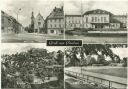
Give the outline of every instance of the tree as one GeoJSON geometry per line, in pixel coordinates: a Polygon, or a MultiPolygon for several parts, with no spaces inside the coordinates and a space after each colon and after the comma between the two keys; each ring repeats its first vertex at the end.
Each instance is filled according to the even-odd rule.
{"type": "Polygon", "coordinates": [[[123,67],[127,67],[127,57],[124,57],[123,60],[123,67]]]}
{"type": "Polygon", "coordinates": [[[58,53],[57,56],[57,58],[55,59],[58,63],[59,65],[63,65],[64,63],[64,55],[62,51],[60,50],[56,53],[58,53]]]}
{"type": "Polygon", "coordinates": [[[86,66],[87,64],[91,65],[93,62],[96,63],[97,63],[93,57],[91,60],[91,55],[98,55],[98,63],[101,64],[99,63],[107,65],[109,63],[105,60],[105,56],[109,56],[112,60],[112,62],[115,62],[115,58],[114,60],[116,54],[114,54],[110,48],[111,46],[110,45],[98,44],[84,44],[83,47],[73,47],[70,49],[71,50],[67,49],[69,53],[70,52],[69,54],[66,54],[66,58],[67,56],[69,60],[70,57],[70,61],[71,62],[67,63],[73,66],[77,66],[75,65],[79,66],[77,65],[81,64],[86,66]],[[78,59],[76,56],[79,52],[81,56],[82,57],[78,59]],[[83,56],[85,55],[82,54],[86,54],[87,58],[83,56]],[[99,54],[100,51],[101,54],[99,54]],[[81,63],[84,62],[83,64],[81,63]],[[90,58],[89,56],[90,54],[90,58]]]}
{"type": "Polygon", "coordinates": [[[64,55],[65,54],[61,51],[58,51],[57,54],[56,60],[54,59],[54,55],[56,55],[52,53],[54,52],[49,52],[45,49],[33,48],[25,52],[16,53],[16,54],[7,55],[3,55],[1,56],[2,60],[2,76],[1,74],[2,78],[2,88],[10,88],[8,87],[16,88],[18,84],[17,83],[18,79],[17,81],[16,77],[19,77],[21,80],[22,81],[27,84],[26,87],[34,87],[33,83],[33,79],[35,75],[36,76],[42,79],[43,82],[48,75],[51,76],[55,75],[55,71],[53,74],[53,68],[48,69],[47,66],[57,65],[55,64],[63,65],[64,55]],[[8,75],[10,76],[12,77],[8,77],[8,75]]]}

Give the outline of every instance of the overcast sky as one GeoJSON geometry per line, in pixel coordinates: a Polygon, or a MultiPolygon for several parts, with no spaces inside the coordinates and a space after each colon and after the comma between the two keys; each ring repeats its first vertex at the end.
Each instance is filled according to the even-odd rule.
{"type": "Polygon", "coordinates": [[[1,9],[11,15],[16,18],[16,14],[21,7],[21,11],[19,13],[19,22],[25,26],[29,25],[30,23],[31,12],[34,11],[34,14],[35,16],[40,12],[44,18],[45,19],[53,9],[55,6],[60,7],[64,5],[64,10],[66,14],[80,14],[81,12],[81,3],[82,1],[83,13],[88,10],[99,9],[101,9],[109,11],[113,13],[114,14],[126,14],[126,11],[128,14],[128,0],[0,0],[0,5],[1,9]]]}
{"type": "Polygon", "coordinates": [[[30,24],[31,12],[34,11],[34,15],[37,16],[37,15],[40,11],[41,14],[44,18],[45,19],[50,13],[54,8],[56,5],[56,7],[60,7],[63,6],[63,1],[61,0],[0,0],[0,5],[1,9],[11,15],[16,18],[16,14],[21,7],[21,11],[19,11],[19,19],[18,19],[21,24],[23,24],[23,26],[28,26],[26,25],[30,24]]]}
{"type": "Polygon", "coordinates": [[[18,43],[14,44],[10,43],[3,43],[5,44],[1,44],[1,48],[2,46],[1,50],[1,54],[14,54],[18,52],[21,52],[29,50],[31,48],[42,48],[46,49],[50,52],[54,51],[58,52],[56,51],[60,50],[64,51],[64,47],[56,46],[46,46],[46,44],[44,43],[18,43]]]}
{"type": "Polygon", "coordinates": [[[84,14],[85,11],[96,9],[101,9],[109,11],[113,13],[114,14],[126,14],[126,11],[128,14],[128,0],[64,0],[65,12],[67,14],[80,14],[82,9],[84,14]],[[83,7],[83,9],[80,8],[83,7]],[[82,5],[81,3],[82,1],[82,5]]]}

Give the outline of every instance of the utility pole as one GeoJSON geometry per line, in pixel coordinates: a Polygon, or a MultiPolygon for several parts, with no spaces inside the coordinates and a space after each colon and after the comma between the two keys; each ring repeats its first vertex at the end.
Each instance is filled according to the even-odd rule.
{"type": "Polygon", "coordinates": [[[128,13],[126,13],[126,26],[128,32],[128,13]]]}
{"type": "MultiPolygon", "coordinates": [[[[127,35],[128,33],[128,13],[126,13],[126,23],[127,35]]],[[[127,37],[128,39],[128,34],[127,37]]],[[[127,41],[127,43],[128,43],[128,42],[127,41]]]]}
{"type": "Polygon", "coordinates": [[[83,4],[82,0],[81,1],[81,24],[82,28],[81,26],[82,30],[84,28],[83,15],[83,4]]]}

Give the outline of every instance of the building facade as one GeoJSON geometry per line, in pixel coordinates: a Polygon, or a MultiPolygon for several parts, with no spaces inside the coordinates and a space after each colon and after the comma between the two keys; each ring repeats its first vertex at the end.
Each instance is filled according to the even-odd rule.
{"type": "Polygon", "coordinates": [[[73,30],[75,28],[82,28],[82,19],[81,15],[65,15],[65,20],[66,18],[65,22],[66,20],[65,24],[66,22],[66,29],[69,30],[73,30]]]}
{"type": "Polygon", "coordinates": [[[83,16],[84,22],[83,21],[84,25],[84,28],[96,28],[94,29],[99,28],[106,29],[111,28],[112,29],[117,28],[115,29],[120,28],[120,22],[119,21],[115,21],[115,19],[113,19],[113,14],[110,12],[104,10],[98,9],[94,10],[85,12],[83,16]]]}
{"type": "Polygon", "coordinates": [[[33,31],[31,32],[38,33],[46,33],[45,25],[45,21],[42,15],[39,13],[38,14],[35,18],[34,15],[34,13],[32,11],[31,21],[31,25],[30,26],[33,31]]]}
{"type": "Polygon", "coordinates": [[[35,31],[39,33],[46,33],[45,26],[45,21],[41,14],[40,13],[36,16],[35,20],[35,24],[34,28],[35,26],[35,31]]]}
{"type": "Polygon", "coordinates": [[[9,15],[3,11],[1,11],[1,32],[4,33],[19,33],[24,32],[24,27],[21,25],[23,24],[21,24],[13,17],[9,15]]]}
{"type": "Polygon", "coordinates": [[[47,33],[50,34],[63,34],[64,32],[64,14],[63,7],[59,8],[55,7],[48,17],[47,17],[46,21],[47,33]]]}
{"type": "Polygon", "coordinates": [[[121,16],[117,16],[113,14],[110,12],[104,10],[98,9],[94,10],[93,10],[85,12],[83,15],[67,15],[65,16],[66,22],[65,20],[66,24],[66,30],[72,30],[76,28],[86,28],[84,29],[92,28],[96,30],[97,29],[116,29],[125,28],[126,26],[127,20],[126,22],[126,17],[125,15],[121,16]]]}
{"type": "Polygon", "coordinates": [[[116,19],[122,23],[122,28],[126,28],[127,26],[127,15],[114,15],[114,19],[116,19]]]}

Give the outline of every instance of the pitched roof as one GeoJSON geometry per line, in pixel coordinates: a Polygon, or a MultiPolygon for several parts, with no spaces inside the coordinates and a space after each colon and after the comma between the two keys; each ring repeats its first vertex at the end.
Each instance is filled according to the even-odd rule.
{"type": "Polygon", "coordinates": [[[39,19],[40,18],[44,20],[43,16],[39,13],[38,14],[36,17],[36,19],[39,19]]]}
{"type": "Polygon", "coordinates": [[[95,10],[93,10],[85,12],[84,15],[93,14],[105,14],[114,15],[112,13],[105,10],[97,9],[95,10]]]}
{"type": "Polygon", "coordinates": [[[126,18],[128,16],[124,15],[114,15],[114,17],[125,17],[126,18]]]}
{"type": "Polygon", "coordinates": [[[64,18],[64,14],[63,7],[59,8],[57,8],[55,7],[48,17],[48,19],[53,19],[60,18],[64,18]]]}
{"type": "Polygon", "coordinates": [[[111,20],[110,18],[110,23],[122,23],[118,20],[113,18],[111,20]]]}

